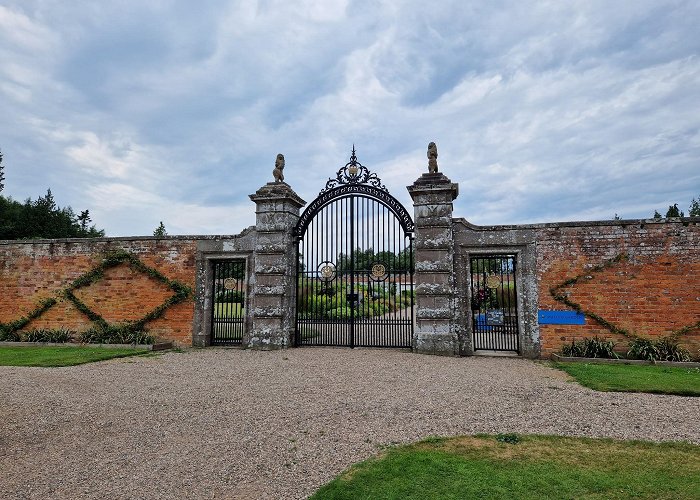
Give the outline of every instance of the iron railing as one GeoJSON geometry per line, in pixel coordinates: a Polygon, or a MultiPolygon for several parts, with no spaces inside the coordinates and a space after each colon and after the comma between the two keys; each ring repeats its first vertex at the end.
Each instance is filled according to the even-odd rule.
{"type": "Polygon", "coordinates": [[[242,343],[245,324],[245,306],[246,302],[245,291],[245,260],[223,260],[213,262],[213,274],[211,332],[211,345],[237,345],[242,343]]]}
{"type": "Polygon", "coordinates": [[[514,351],[518,353],[520,349],[519,338],[516,276],[517,256],[513,254],[490,254],[470,257],[471,287],[471,314],[474,350],[514,351]]]}

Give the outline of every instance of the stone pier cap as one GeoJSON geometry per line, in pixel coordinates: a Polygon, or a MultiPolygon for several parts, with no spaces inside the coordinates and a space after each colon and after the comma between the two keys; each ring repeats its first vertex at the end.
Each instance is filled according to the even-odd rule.
{"type": "Polygon", "coordinates": [[[406,188],[414,201],[416,195],[425,194],[439,190],[445,190],[450,192],[452,202],[459,195],[459,186],[457,183],[453,183],[449,178],[442,173],[424,173],[411,185],[406,188]]]}

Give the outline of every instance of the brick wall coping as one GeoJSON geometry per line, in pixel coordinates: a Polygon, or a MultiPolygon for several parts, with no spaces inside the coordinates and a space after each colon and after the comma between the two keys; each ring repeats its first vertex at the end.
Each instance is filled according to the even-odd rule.
{"type": "Polygon", "coordinates": [[[543,229],[567,227],[585,227],[608,226],[623,226],[643,224],[650,224],[681,223],[685,225],[689,224],[700,224],[700,217],[681,217],[683,218],[639,219],[605,220],[603,221],[576,221],[543,223],[512,225],[499,225],[481,226],[470,223],[464,218],[454,218],[452,222],[461,224],[474,231],[488,231],[530,229],[543,229]]]}
{"type": "Polygon", "coordinates": [[[151,236],[132,236],[110,237],[86,238],[36,239],[0,240],[0,245],[35,244],[81,243],[131,241],[154,241],[158,240],[173,241],[200,241],[210,240],[214,241],[221,240],[232,239],[243,236],[255,230],[255,226],[250,226],[238,234],[234,235],[170,235],[161,237],[151,236]]]}

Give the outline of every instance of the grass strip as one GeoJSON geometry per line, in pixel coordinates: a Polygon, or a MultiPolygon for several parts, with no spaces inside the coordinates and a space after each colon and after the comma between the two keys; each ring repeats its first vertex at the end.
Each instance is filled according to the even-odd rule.
{"type": "Polygon", "coordinates": [[[447,439],[433,439],[387,450],[380,456],[355,465],[317,491],[312,499],[347,499],[370,498],[393,499],[425,499],[429,498],[452,499],[475,498],[503,499],[580,498],[632,498],[665,499],[700,498],[700,447],[684,443],[656,443],[548,436],[517,436],[517,443],[499,442],[495,436],[467,436],[447,439]]]}
{"type": "Polygon", "coordinates": [[[2,346],[0,350],[0,366],[60,367],[71,366],[116,358],[146,354],[151,351],[136,349],[126,349],[79,346],[54,347],[50,346],[33,346],[9,347],[2,346]]]}
{"type": "Polygon", "coordinates": [[[690,396],[700,396],[700,369],[696,368],[673,367],[648,365],[601,364],[592,363],[556,363],[555,366],[575,378],[577,382],[586,387],[600,391],[638,392],[690,396]]]}

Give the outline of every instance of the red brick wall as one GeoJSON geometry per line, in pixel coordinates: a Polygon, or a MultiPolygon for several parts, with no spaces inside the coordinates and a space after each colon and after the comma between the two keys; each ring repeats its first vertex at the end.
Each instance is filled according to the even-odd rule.
{"type": "MultiPolygon", "coordinates": [[[[92,324],[72,303],[61,296],[61,292],[76,279],[99,264],[108,250],[124,250],[134,255],[147,266],[154,268],[171,280],[177,280],[195,289],[195,260],[197,240],[176,237],[170,238],[75,240],[30,243],[24,242],[0,243],[0,322],[5,323],[16,320],[34,310],[42,299],[54,297],[59,302],[23,329],[64,327],[81,332],[92,324]]],[[[107,270],[101,280],[74,292],[77,297],[109,322],[139,319],[166,300],[172,293],[163,283],[149,276],[133,271],[126,263],[107,270]]],[[[171,340],[184,345],[191,345],[194,302],[191,298],[168,309],[162,317],[145,325],[150,333],[164,340],[171,340]]]]}
{"type": "MultiPolygon", "coordinates": [[[[499,236],[503,242],[536,241],[536,269],[524,269],[525,273],[535,272],[538,292],[538,309],[571,310],[551,296],[550,290],[571,278],[582,276],[578,283],[561,289],[569,299],[617,326],[638,335],[652,337],[667,336],[680,328],[700,322],[700,225],[687,221],[680,222],[623,221],[619,223],[581,223],[485,228],[478,231],[479,243],[489,242],[492,235],[499,236]],[[595,268],[620,256],[625,257],[600,270],[595,268]]],[[[59,295],[71,282],[97,265],[107,251],[120,249],[132,253],[148,266],[156,269],[170,279],[178,280],[194,288],[197,240],[183,237],[167,238],[76,240],[32,243],[22,242],[0,243],[0,322],[6,323],[17,319],[35,309],[41,299],[56,297],[59,302],[25,328],[61,326],[81,332],[90,325],[89,320],[59,295]]],[[[170,295],[169,290],[157,280],[133,271],[125,263],[106,271],[103,279],[75,292],[80,299],[110,322],[140,318],[170,295]]],[[[618,342],[621,350],[626,350],[627,338],[613,333],[588,317],[585,325],[539,325],[541,356],[546,357],[571,341],[595,335],[618,342]]],[[[194,302],[190,299],[167,310],[164,316],[146,325],[150,332],[162,339],[191,346],[194,302]]],[[[700,353],[700,330],[696,329],[679,338],[696,358],[700,353]]]]}
{"type": "MultiPolygon", "coordinates": [[[[656,338],[669,335],[680,328],[700,322],[700,227],[697,222],[662,222],[634,221],[634,223],[543,226],[536,229],[539,309],[571,310],[551,296],[550,290],[571,278],[582,276],[579,282],[561,289],[572,302],[580,304],[583,310],[595,313],[614,325],[640,336],[656,338]],[[596,271],[596,267],[607,262],[610,266],[596,271]]],[[[586,317],[586,325],[540,325],[541,353],[543,358],[559,350],[563,344],[586,337],[597,336],[619,342],[619,350],[626,350],[628,338],[614,334],[594,320],[586,317]]],[[[700,330],[695,329],[679,339],[695,358],[700,356],[700,330]]]]}

